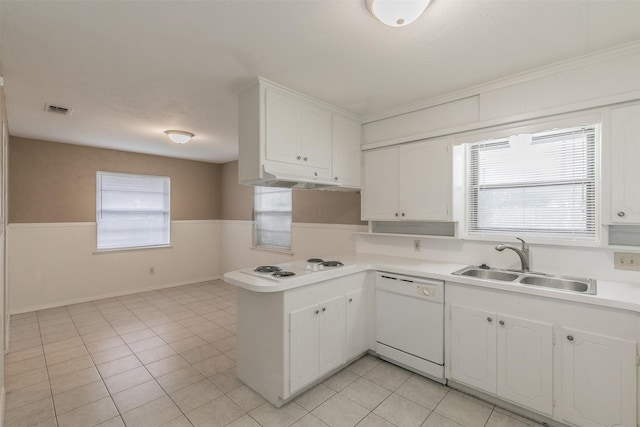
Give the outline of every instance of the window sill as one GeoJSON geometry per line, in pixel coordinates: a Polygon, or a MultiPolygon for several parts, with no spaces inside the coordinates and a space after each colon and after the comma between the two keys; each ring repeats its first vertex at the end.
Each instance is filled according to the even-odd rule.
{"type": "Polygon", "coordinates": [[[141,251],[146,250],[165,249],[169,249],[174,247],[170,244],[168,245],[147,246],[139,247],[117,248],[109,249],[97,249],[92,253],[95,255],[105,254],[117,252],[141,251]]]}
{"type": "Polygon", "coordinates": [[[259,246],[251,246],[250,249],[253,250],[269,252],[273,252],[286,255],[292,256],[295,254],[290,250],[273,248],[269,247],[259,246]]]}

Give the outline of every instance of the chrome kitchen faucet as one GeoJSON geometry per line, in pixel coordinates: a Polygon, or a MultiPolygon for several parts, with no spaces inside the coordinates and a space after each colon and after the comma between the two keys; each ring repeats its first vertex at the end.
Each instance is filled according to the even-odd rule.
{"type": "Polygon", "coordinates": [[[514,251],[519,256],[521,263],[521,272],[525,273],[529,271],[530,266],[529,261],[529,245],[523,238],[515,237],[523,243],[521,249],[515,246],[508,244],[499,244],[494,248],[498,251],[502,251],[505,249],[509,249],[514,251]]]}

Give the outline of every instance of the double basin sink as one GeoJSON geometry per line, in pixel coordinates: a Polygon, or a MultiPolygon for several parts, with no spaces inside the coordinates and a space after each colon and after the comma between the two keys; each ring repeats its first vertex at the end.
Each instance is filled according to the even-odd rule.
{"type": "Polygon", "coordinates": [[[539,273],[524,273],[507,270],[502,270],[473,266],[469,266],[452,273],[454,275],[477,278],[477,279],[497,281],[523,285],[547,288],[561,291],[572,292],[592,295],[596,294],[596,281],[592,279],[558,276],[539,273]]]}

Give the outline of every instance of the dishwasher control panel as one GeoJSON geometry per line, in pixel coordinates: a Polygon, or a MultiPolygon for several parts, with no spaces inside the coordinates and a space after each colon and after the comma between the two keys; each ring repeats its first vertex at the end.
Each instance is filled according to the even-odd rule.
{"type": "Polygon", "coordinates": [[[416,288],[416,294],[419,296],[425,296],[434,298],[438,298],[439,296],[438,287],[430,285],[417,285],[416,288]]]}
{"type": "Polygon", "coordinates": [[[378,271],[376,274],[376,289],[387,292],[437,302],[444,302],[444,281],[427,278],[410,276],[378,271]]]}

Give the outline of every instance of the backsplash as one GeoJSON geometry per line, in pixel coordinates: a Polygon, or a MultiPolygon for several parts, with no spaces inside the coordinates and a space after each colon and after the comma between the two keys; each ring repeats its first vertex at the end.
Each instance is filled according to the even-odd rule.
{"type": "MultiPolygon", "coordinates": [[[[520,269],[520,262],[514,252],[499,252],[495,250],[497,242],[493,242],[396,236],[384,236],[359,234],[356,240],[356,252],[387,255],[471,265],[478,265],[484,263],[495,268],[508,269],[520,269]],[[414,251],[414,240],[420,240],[420,251],[414,251]]],[[[530,244],[530,252],[531,270],[552,274],[585,277],[603,280],[630,283],[640,285],[640,273],[631,271],[614,270],[614,249],[530,244]]],[[[519,244],[513,239],[504,243],[519,244]]]]}

